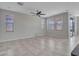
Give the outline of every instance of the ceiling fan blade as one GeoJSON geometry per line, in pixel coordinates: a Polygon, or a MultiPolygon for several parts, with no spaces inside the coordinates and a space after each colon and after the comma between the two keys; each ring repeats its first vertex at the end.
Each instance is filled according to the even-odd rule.
{"type": "Polygon", "coordinates": [[[23,6],[24,4],[24,2],[17,2],[18,5],[23,6]]]}
{"type": "Polygon", "coordinates": [[[47,15],[45,14],[39,14],[42,15],[47,15]]]}

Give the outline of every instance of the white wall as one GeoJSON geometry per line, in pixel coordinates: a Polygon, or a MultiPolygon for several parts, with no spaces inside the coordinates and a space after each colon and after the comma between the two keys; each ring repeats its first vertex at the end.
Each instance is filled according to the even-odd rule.
{"type": "Polygon", "coordinates": [[[1,38],[0,36],[0,41],[4,41],[18,39],[22,39],[20,38],[24,39],[22,38],[27,38],[36,36],[43,35],[45,30],[44,28],[44,31],[41,27],[41,19],[39,17],[31,16],[24,14],[19,13],[6,10],[4,10],[0,9],[1,14],[0,12],[1,16],[0,21],[0,34],[1,38]],[[5,19],[5,15],[13,15],[14,17],[14,32],[6,32],[6,28],[5,19]],[[1,29],[2,29],[2,30],[1,31],[1,29]],[[2,33],[1,34],[1,32],[2,32],[2,33]],[[2,35],[2,36],[1,37],[1,35],[2,35]]]}
{"type": "Polygon", "coordinates": [[[1,22],[1,9],[0,12],[0,40],[1,38],[1,33],[2,35],[1,27],[2,29],[1,22]]]}
{"type": "Polygon", "coordinates": [[[79,37],[79,16],[77,16],[77,34],[79,37]]]}

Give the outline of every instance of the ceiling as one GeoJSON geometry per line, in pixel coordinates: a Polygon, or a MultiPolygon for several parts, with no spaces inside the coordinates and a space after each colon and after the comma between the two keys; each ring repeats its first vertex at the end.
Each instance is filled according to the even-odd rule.
{"type": "Polygon", "coordinates": [[[46,14],[46,15],[42,17],[46,17],[56,14],[66,11],[72,12],[75,16],[78,16],[79,14],[79,2],[24,2],[24,5],[22,6],[18,5],[17,2],[0,2],[0,8],[8,10],[10,10],[22,13],[29,14],[29,16],[31,11],[35,11],[35,9],[38,9],[44,11],[42,12],[46,14]]]}

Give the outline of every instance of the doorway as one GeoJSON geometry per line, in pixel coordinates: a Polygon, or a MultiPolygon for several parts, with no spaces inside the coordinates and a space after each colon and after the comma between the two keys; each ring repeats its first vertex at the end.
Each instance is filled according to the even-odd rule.
{"type": "Polygon", "coordinates": [[[69,15],[69,20],[68,18],[69,22],[68,28],[69,26],[68,30],[69,28],[68,32],[69,30],[69,38],[71,38],[75,37],[77,33],[77,28],[76,30],[77,26],[76,27],[77,24],[76,17],[71,15],[69,15]]]}

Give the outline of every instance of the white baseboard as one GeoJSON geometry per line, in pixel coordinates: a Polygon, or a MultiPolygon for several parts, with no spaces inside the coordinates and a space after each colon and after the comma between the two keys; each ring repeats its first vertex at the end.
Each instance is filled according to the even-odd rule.
{"type": "MultiPolygon", "coordinates": [[[[23,37],[12,39],[8,40],[4,40],[0,41],[0,42],[4,42],[11,41],[23,39],[33,38],[37,36],[29,36],[27,37],[23,37]]],[[[45,34],[39,34],[41,35],[36,35],[39,36],[43,36],[45,34]]]]}
{"type": "Polygon", "coordinates": [[[35,36],[30,36],[28,37],[23,37],[12,39],[8,40],[4,40],[0,41],[0,42],[4,42],[11,41],[23,39],[32,38],[35,36]]]}

